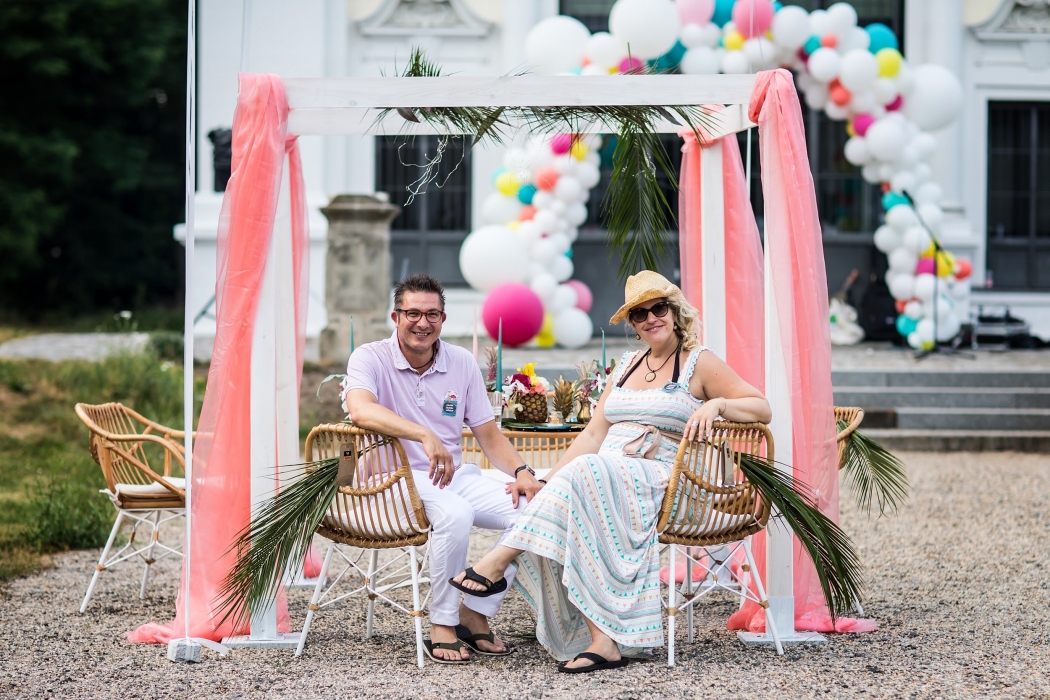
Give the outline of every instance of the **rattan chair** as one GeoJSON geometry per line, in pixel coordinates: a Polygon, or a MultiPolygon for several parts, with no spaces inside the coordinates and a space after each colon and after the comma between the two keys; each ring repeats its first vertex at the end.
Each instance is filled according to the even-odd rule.
{"type": "MultiPolygon", "coordinates": [[[[512,430],[503,430],[503,434],[510,440],[524,461],[541,475],[556,466],[559,460],[580,432],[576,431],[557,431],[543,432],[512,430]]],[[[464,430],[462,441],[462,463],[476,463],[483,469],[494,468],[470,430],[464,430]]]]}
{"type": "Polygon", "coordinates": [[[834,413],[836,425],[838,421],[844,421],[848,424],[844,429],[837,434],[838,458],[838,467],[841,471],[845,464],[845,452],[847,440],[850,436],[859,426],[863,420],[865,413],[863,408],[855,407],[834,407],[834,413]]]}
{"type": "Polygon", "coordinates": [[[331,542],[325,557],[309,607],[296,654],[301,656],[313,617],[318,610],[355,595],[364,594],[369,598],[365,638],[372,637],[375,602],[380,599],[411,617],[415,626],[417,662],[421,669],[424,665],[422,618],[430,594],[421,601],[420,586],[424,583],[428,552],[419,553],[418,548],[427,546],[430,525],[414,483],[406,454],[399,440],[343,423],[320,425],[311,430],[306,442],[306,461],[312,461],[341,456],[340,479],[345,478],[316,532],[331,542]],[[390,590],[409,584],[412,589],[412,610],[408,609],[386,595],[390,590]],[[350,591],[335,595],[334,589],[345,582],[351,570],[362,577],[362,586],[355,580],[350,591]],[[379,550],[400,550],[392,559],[379,565],[379,550]],[[341,571],[329,580],[329,569],[335,556],[340,557],[341,571]],[[360,564],[367,554],[367,566],[360,564]]]}
{"type": "Polygon", "coordinates": [[[92,405],[80,403],[75,406],[76,413],[90,431],[90,449],[92,457],[101,466],[107,486],[102,492],[107,494],[117,511],[117,516],[94,572],[79,611],[84,612],[92,596],[101,572],[123,561],[136,557],[144,559],[144,569],[140,589],[140,599],[146,596],[151,565],[161,558],[171,555],[181,556],[181,546],[169,547],[159,541],[160,527],[170,521],[184,516],[185,506],[184,478],[172,476],[173,463],[184,469],[183,432],[155,423],[119,403],[92,405]],[[128,542],[115,553],[110,554],[119,529],[126,518],[132,525],[128,542]],[[137,546],[136,539],[140,525],[150,527],[146,546],[137,546]],[[149,454],[154,455],[154,462],[163,459],[162,474],[150,466],[149,454]]]}
{"type": "Polygon", "coordinates": [[[753,485],[744,478],[738,467],[741,454],[764,455],[770,460],[774,458],[772,437],[766,426],[758,423],[742,424],[719,420],[704,442],[681,440],[657,526],[660,543],[668,546],[670,558],[666,605],[668,617],[668,666],[675,664],[675,621],[678,613],[685,611],[688,616],[689,640],[693,638],[693,609],[698,599],[715,590],[725,590],[754,601],[765,609],[766,622],[778,652],[784,653],[769,607],[764,587],[753,558],[749,537],[765,528],[770,514],[770,505],[753,485]],[[744,553],[746,562],[740,566],[740,572],[753,578],[755,592],[751,591],[747,584],[728,564],[740,548],[744,553]],[[684,547],[687,576],[680,589],[676,582],[676,563],[680,547],[684,547]],[[704,584],[691,581],[694,564],[706,573],[704,584]],[[702,548],[705,556],[698,556],[694,548],[702,548]]]}

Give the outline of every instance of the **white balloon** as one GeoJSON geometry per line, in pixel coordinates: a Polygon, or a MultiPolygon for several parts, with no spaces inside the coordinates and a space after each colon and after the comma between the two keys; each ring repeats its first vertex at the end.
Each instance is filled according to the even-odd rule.
{"type": "Polygon", "coordinates": [[[750,66],[753,70],[759,70],[773,67],[776,52],[773,43],[764,37],[758,37],[745,41],[743,52],[748,59],[750,66]]]}
{"type": "Polygon", "coordinates": [[[938,342],[946,342],[951,340],[958,334],[961,329],[961,321],[955,313],[951,311],[943,317],[939,316],[936,331],[938,342]]]}
{"type": "Polygon", "coordinates": [[[905,305],[903,313],[909,318],[916,320],[921,319],[923,312],[923,307],[921,302],[912,300],[905,305]]]}
{"type": "Polygon", "coordinates": [[[487,292],[500,285],[510,282],[525,282],[529,275],[529,252],[525,244],[518,235],[505,226],[492,225],[479,228],[468,235],[461,246],[459,257],[461,272],[468,283],[476,289],[487,292]],[[500,265],[492,265],[493,260],[500,260],[500,265]]]}
{"type": "Polygon", "coordinates": [[[535,223],[542,233],[551,233],[557,230],[559,218],[558,215],[549,209],[537,211],[532,221],[535,223]]]}
{"type": "Polygon", "coordinates": [[[881,182],[880,165],[877,163],[868,163],[862,167],[862,176],[865,181],[871,184],[877,184],[881,182]]]}
{"type": "Polygon", "coordinates": [[[883,161],[893,161],[898,157],[906,142],[906,136],[903,129],[895,123],[885,118],[877,121],[868,128],[865,135],[872,156],[883,161]]]}
{"type": "Polygon", "coordinates": [[[824,110],[828,117],[836,121],[842,121],[848,119],[850,112],[848,107],[840,106],[832,102],[828,102],[825,106],[824,110]]]}
{"type": "Polygon", "coordinates": [[[598,32],[591,36],[586,45],[586,54],[592,65],[602,69],[608,69],[619,65],[628,53],[628,47],[622,39],[607,32],[598,32]]]}
{"type": "Polygon", "coordinates": [[[562,255],[568,251],[571,244],[567,235],[563,233],[550,234],[546,240],[550,241],[554,248],[557,254],[562,255]]]}
{"type": "Polygon", "coordinates": [[[903,61],[897,74],[894,78],[899,94],[906,96],[910,94],[915,85],[913,72],[906,62],[903,61]]]}
{"type": "Polygon", "coordinates": [[[811,12],[809,16],[810,24],[810,35],[814,35],[819,37],[831,31],[829,25],[829,21],[826,10],[819,9],[811,12]]]}
{"type": "Polygon", "coordinates": [[[680,71],[684,74],[717,74],[719,71],[719,60],[714,51],[709,47],[702,45],[689,49],[684,55],[679,66],[680,71]]]}
{"type": "Polygon", "coordinates": [[[909,144],[918,154],[920,160],[924,160],[934,153],[937,147],[937,143],[936,139],[933,135],[926,133],[920,133],[911,139],[909,144]]]}
{"type": "Polygon", "coordinates": [[[845,2],[836,2],[827,9],[827,29],[838,36],[847,35],[857,24],[858,16],[856,10],[849,4],[845,2]]]}
{"type": "Polygon", "coordinates": [[[553,326],[553,335],[558,344],[568,348],[579,348],[584,346],[591,338],[593,334],[593,324],[586,312],[574,307],[569,307],[555,314],[553,326]]]}
{"type": "Polygon", "coordinates": [[[775,13],[771,29],[774,42],[778,45],[794,51],[801,47],[810,36],[810,23],[808,14],[803,8],[796,6],[785,6],[775,13]]]}
{"type": "Polygon", "coordinates": [[[867,90],[872,86],[878,77],[879,69],[878,62],[873,54],[864,49],[857,49],[848,52],[842,57],[839,69],[839,77],[842,85],[852,92],[867,90]]]}
{"type": "Polygon", "coordinates": [[[963,300],[970,295],[971,289],[971,279],[968,278],[963,280],[957,280],[951,285],[950,294],[955,300],[963,300]]]}
{"type": "Polygon", "coordinates": [[[559,199],[555,199],[548,208],[550,212],[553,213],[559,217],[563,217],[568,205],[567,205],[565,201],[559,199]]]}
{"type": "Polygon", "coordinates": [[[750,72],[750,63],[743,51],[734,50],[732,51],[726,51],[723,55],[721,61],[721,69],[724,74],[745,74],[750,72]]]}
{"type": "Polygon", "coordinates": [[[807,64],[808,72],[817,80],[821,82],[826,83],[838,76],[841,62],[840,55],[835,49],[823,47],[816,50],[809,58],[807,64]]]}
{"type": "Polygon", "coordinates": [[[709,23],[704,25],[703,24],[704,38],[703,44],[712,48],[717,47],[722,38],[722,29],[713,23],[709,23]]]}
{"type": "Polygon", "coordinates": [[[542,20],[532,27],[525,39],[525,53],[528,61],[536,72],[551,75],[571,70],[580,66],[586,53],[590,32],[582,22],[571,17],[559,15],[542,20]]]}
{"type": "Polygon", "coordinates": [[[914,87],[905,99],[903,109],[904,115],[924,131],[935,131],[948,125],[956,119],[962,106],[963,94],[961,85],[955,74],[943,67],[935,64],[926,64],[912,70],[914,87]]]}
{"type": "Polygon", "coordinates": [[[589,64],[581,69],[581,75],[586,76],[604,76],[609,74],[609,70],[592,64],[589,64]]]}
{"type": "Polygon", "coordinates": [[[903,147],[896,161],[898,165],[905,169],[912,169],[918,164],[919,160],[918,153],[909,143],[903,147]]]}
{"type": "Polygon", "coordinates": [[[570,245],[576,241],[578,237],[578,228],[574,226],[570,226],[563,234],[569,239],[570,245]]]}
{"type": "Polygon", "coordinates": [[[933,342],[934,336],[934,327],[933,320],[929,318],[922,318],[919,322],[916,327],[915,333],[919,339],[924,345],[933,342]]]}
{"type": "Polygon", "coordinates": [[[936,279],[932,274],[925,273],[916,276],[915,286],[913,296],[925,304],[931,302],[934,296],[935,283],[936,279]]]}
{"type": "Polygon", "coordinates": [[[553,164],[553,168],[561,175],[574,176],[579,162],[575,158],[568,154],[555,157],[553,164]]]}
{"type": "Polygon", "coordinates": [[[548,236],[537,241],[533,246],[531,252],[531,259],[535,262],[545,266],[550,266],[558,254],[556,247],[550,236],[548,236]]]}
{"type": "Polygon", "coordinates": [[[505,168],[516,175],[522,171],[527,170],[529,166],[528,159],[528,154],[524,149],[518,148],[512,148],[504,154],[503,163],[505,168]]]}
{"type": "Polygon", "coordinates": [[[896,272],[901,272],[914,274],[918,263],[918,256],[910,250],[904,247],[898,247],[890,252],[888,256],[889,267],[896,272]]]}
{"type": "Polygon", "coordinates": [[[610,32],[630,46],[631,55],[644,60],[657,58],[672,49],[678,37],[680,21],[676,7],[671,0],[618,0],[613,6],[609,15],[610,32]]]}
{"type": "Polygon", "coordinates": [[[877,105],[877,101],[874,94],[871,90],[863,90],[853,94],[851,101],[849,103],[849,110],[855,114],[861,114],[870,113],[877,105]]]}
{"type": "Polygon", "coordinates": [[[522,240],[530,250],[533,245],[540,239],[541,232],[538,226],[533,221],[529,220],[521,222],[515,232],[522,240]]]}
{"type": "Polygon", "coordinates": [[[545,309],[550,309],[558,287],[558,283],[550,273],[543,272],[532,277],[529,283],[530,288],[540,297],[545,309]]]}
{"type": "Polygon", "coordinates": [[[940,227],[943,220],[943,211],[938,204],[933,203],[919,204],[918,212],[922,219],[930,229],[937,231],[940,227]]]}
{"type": "Polygon", "coordinates": [[[913,297],[916,277],[913,275],[905,273],[888,275],[886,280],[891,296],[897,300],[906,300],[913,297]]]}
{"type": "Polygon", "coordinates": [[[584,134],[580,136],[580,140],[585,144],[590,151],[596,151],[601,148],[603,141],[600,134],[590,133],[592,134],[584,134]]]}
{"type": "Polygon", "coordinates": [[[890,181],[891,188],[894,192],[901,193],[905,191],[911,192],[916,187],[916,180],[914,174],[909,171],[900,171],[893,176],[890,181]]]}
{"type": "Polygon", "coordinates": [[[892,79],[884,78],[877,78],[872,85],[872,91],[878,104],[885,105],[894,101],[898,95],[896,83],[892,79]]]}
{"type": "Polygon", "coordinates": [[[806,104],[810,109],[817,110],[822,110],[827,103],[829,97],[827,88],[822,84],[818,83],[806,90],[805,97],[806,104]]]}
{"type": "Polygon", "coordinates": [[[918,204],[937,204],[941,199],[943,195],[942,188],[935,182],[926,182],[917,188],[914,198],[918,204]]]}
{"type": "Polygon", "coordinates": [[[550,311],[555,315],[562,310],[575,307],[578,300],[578,293],[574,287],[564,284],[560,284],[557,288],[551,304],[550,311]]]}
{"type": "Polygon", "coordinates": [[[534,194],[532,204],[537,210],[541,210],[549,208],[554,201],[553,195],[549,192],[540,190],[534,194]]]}
{"type": "Polygon", "coordinates": [[[844,147],[844,155],[847,161],[854,165],[861,166],[867,163],[871,157],[864,137],[858,136],[854,136],[847,141],[844,147]]]}
{"type": "Polygon", "coordinates": [[[902,233],[919,224],[914,212],[911,207],[905,204],[898,204],[889,209],[886,213],[885,219],[887,224],[894,228],[898,233],[902,233]]]}
{"type": "Polygon", "coordinates": [[[839,36],[838,46],[837,47],[840,51],[845,52],[856,50],[868,50],[870,43],[870,36],[863,28],[857,27],[853,27],[846,36],[839,36]]]}
{"type": "Polygon", "coordinates": [[[932,176],[932,170],[929,165],[920,162],[913,170],[917,180],[919,183],[923,183],[929,180],[932,176]]]}
{"type": "MultiPolygon", "coordinates": [[[[953,313],[953,306],[946,294],[948,285],[944,281],[940,281],[938,292],[939,294],[936,306],[936,313],[939,325],[948,315],[953,313]]],[[[933,318],[935,310],[932,298],[930,302],[924,302],[923,307],[923,316],[933,318]]]]}
{"type": "Polygon", "coordinates": [[[922,226],[912,226],[902,235],[902,245],[917,255],[922,255],[929,247],[932,241],[930,236],[922,226]]]}
{"type": "Polygon", "coordinates": [[[566,211],[564,216],[567,222],[573,227],[577,227],[586,222],[588,215],[587,207],[583,204],[578,202],[569,206],[566,211]]]}
{"type": "Polygon", "coordinates": [[[918,350],[923,348],[923,344],[917,332],[913,330],[907,337],[907,341],[910,346],[915,349],[918,350]]]}
{"type": "Polygon", "coordinates": [[[583,188],[588,190],[597,185],[600,180],[600,172],[598,167],[588,162],[583,162],[578,165],[575,176],[583,188]]]}
{"type": "Polygon", "coordinates": [[[690,23],[682,26],[679,35],[679,41],[688,49],[706,45],[705,43],[706,33],[702,25],[694,23],[690,23]]]}
{"type": "Polygon", "coordinates": [[[557,281],[561,283],[568,281],[572,276],[574,269],[573,261],[564,255],[560,255],[555,257],[554,261],[549,266],[550,271],[557,281]]]}
{"type": "Polygon", "coordinates": [[[557,199],[567,204],[573,203],[579,200],[583,190],[582,186],[577,178],[565,175],[559,178],[554,189],[554,194],[557,199]]]}
{"type": "Polygon", "coordinates": [[[901,237],[891,226],[884,225],[878,227],[874,234],[874,244],[879,251],[888,254],[902,244],[901,237]]]}
{"type": "Polygon", "coordinates": [[[879,167],[880,182],[888,182],[893,176],[897,172],[897,168],[891,163],[882,163],[879,167]]]}
{"type": "Polygon", "coordinates": [[[516,221],[523,205],[516,196],[508,197],[496,191],[487,196],[482,205],[481,218],[485,224],[504,224],[516,221]]]}

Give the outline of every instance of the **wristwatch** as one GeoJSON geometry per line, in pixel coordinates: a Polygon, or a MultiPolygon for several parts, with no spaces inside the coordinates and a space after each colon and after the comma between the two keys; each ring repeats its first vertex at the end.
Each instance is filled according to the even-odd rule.
{"type": "Polygon", "coordinates": [[[516,469],[514,473],[515,480],[519,473],[523,470],[527,471],[535,478],[536,473],[533,469],[528,466],[523,464],[516,469]]]}

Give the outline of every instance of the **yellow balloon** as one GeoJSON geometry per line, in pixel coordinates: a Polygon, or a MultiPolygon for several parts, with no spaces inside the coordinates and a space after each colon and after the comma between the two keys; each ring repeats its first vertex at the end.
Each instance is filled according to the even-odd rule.
{"type": "Polygon", "coordinates": [[[496,187],[499,192],[507,196],[512,196],[516,194],[520,187],[520,183],[515,175],[510,172],[503,172],[496,178],[496,187]]]}
{"type": "Polygon", "coordinates": [[[587,145],[578,140],[574,140],[571,147],[570,154],[578,161],[582,161],[586,158],[588,151],[587,145]]]}
{"type": "Polygon", "coordinates": [[[927,249],[926,248],[920,256],[920,258],[932,258],[934,255],[936,250],[936,246],[931,242],[927,249]]]}
{"type": "Polygon", "coordinates": [[[506,226],[512,230],[515,231],[519,228],[521,222],[519,221],[513,221],[507,223],[506,226]]]}
{"type": "Polygon", "coordinates": [[[544,321],[540,331],[535,340],[537,344],[540,348],[549,348],[554,346],[556,342],[553,332],[554,320],[553,315],[549,313],[545,313],[544,317],[544,321]]]}
{"type": "Polygon", "coordinates": [[[723,40],[724,47],[728,50],[740,50],[744,47],[745,40],[744,36],[739,32],[734,30],[726,34],[723,40]]]}
{"type": "Polygon", "coordinates": [[[846,129],[849,136],[853,137],[857,135],[852,120],[847,123],[846,129]]]}
{"type": "Polygon", "coordinates": [[[878,64],[880,77],[891,77],[896,76],[900,69],[902,62],[902,56],[898,50],[891,48],[885,48],[878,51],[875,55],[878,64]]]}
{"type": "Polygon", "coordinates": [[[943,251],[937,255],[936,262],[937,260],[937,277],[945,277],[949,275],[954,271],[955,263],[955,259],[953,255],[947,251],[943,251]]]}
{"type": "Polygon", "coordinates": [[[616,74],[620,72],[618,66],[613,66],[608,68],[608,72],[611,74],[616,74]]]}

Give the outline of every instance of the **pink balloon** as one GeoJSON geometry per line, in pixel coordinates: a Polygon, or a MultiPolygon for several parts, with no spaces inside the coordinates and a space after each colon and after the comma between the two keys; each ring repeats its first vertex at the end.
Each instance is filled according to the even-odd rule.
{"type": "Polygon", "coordinates": [[[642,67],[644,64],[641,60],[636,57],[632,56],[622,60],[618,67],[621,73],[627,73],[631,71],[642,67]]]}
{"type": "Polygon", "coordinates": [[[771,27],[774,15],[774,9],[770,0],[738,0],[732,9],[732,18],[737,30],[747,39],[763,35],[771,27]],[[752,19],[752,4],[755,11],[752,19]]]}
{"type": "Polygon", "coordinates": [[[902,96],[898,95],[893,101],[885,106],[887,111],[895,111],[900,109],[903,104],[903,100],[902,96]]]}
{"type": "Polygon", "coordinates": [[[715,10],[715,0],[675,0],[675,4],[682,24],[695,24],[702,25],[710,22],[715,10]]]}
{"type": "Polygon", "coordinates": [[[933,258],[921,258],[918,263],[915,274],[917,275],[922,274],[935,274],[935,263],[933,258]]]}
{"type": "Polygon", "coordinates": [[[495,288],[489,294],[484,303],[482,310],[482,319],[487,332],[492,339],[498,339],[500,319],[502,319],[503,342],[505,346],[516,347],[528,342],[538,334],[542,327],[544,318],[543,302],[529,286],[518,283],[508,283],[495,288]]]}
{"type": "Polygon", "coordinates": [[[869,114],[859,114],[853,120],[853,127],[856,134],[863,137],[866,133],[870,126],[874,123],[875,119],[869,114]]]}
{"type": "Polygon", "coordinates": [[[585,312],[589,312],[593,304],[593,294],[586,284],[578,280],[571,280],[565,283],[565,284],[573,288],[577,293],[577,302],[576,307],[585,312]]]}
{"type": "Polygon", "coordinates": [[[572,142],[572,136],[568,134],[558,134],[553,139],[551,143],[551,149],[554,154],[558,155],[562,155],[569,152],[571,150],[572,142]]]}

